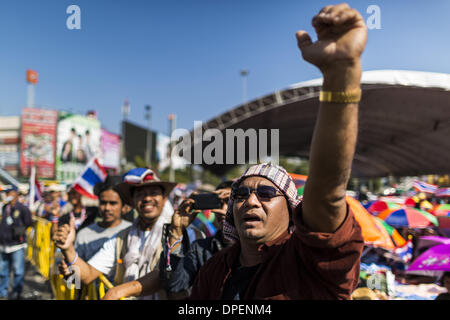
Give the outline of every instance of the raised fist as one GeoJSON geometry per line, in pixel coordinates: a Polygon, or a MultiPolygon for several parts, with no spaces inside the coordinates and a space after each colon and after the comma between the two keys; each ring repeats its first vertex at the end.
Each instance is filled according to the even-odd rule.
{"type": "Polygon", "coordinates": [[[306,31],[301,30],[296,33],[299,48],[304,59],[319,68],[323,73],[340,65],[359,63],[360,57],[365,47],[367,39],[367,29],[363,19],[359,12],[350,8],[347,4],[343,3],[338,5],[325,7],[313,18],[312,23],[316,31],[318,39],[316,42],[312,42],[311,38],[306,31]]]}

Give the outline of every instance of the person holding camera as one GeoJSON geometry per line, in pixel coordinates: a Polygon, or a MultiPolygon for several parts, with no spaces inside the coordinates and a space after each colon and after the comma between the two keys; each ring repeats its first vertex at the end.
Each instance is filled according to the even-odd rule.
{"type": "MultiPolygon", "coordinates": [[[[144,168],[135,168],[126,173],[123,177],[123,182],[114,187],[125,203],[135,208],[140,215],[131,226],[121,231],[105,242],[99,251],[86,262],[79,257],[73,245],[76,233],[73,216],[69,224],[65,224],[59,227],[53,238],[56,246],[60,248],[64,256],[64,261],[60,267],[61,273],[66,276],[70,273],[67,267],[74,266],[79,268],[80,279],[83,284],[88,284],[97,278],[102,273],[114,280],[114,284],[118,285],[124,282],[132,281],[158,269],[158,264],[162,247],[161,241],[163,225],[170,222],[174,210],[167,198],[176,184],[171,182],[161,180],[153,170],[144,168]]],[[[153,294],[143,297],[143,299],[165,299],[165,292],[156,290],[153,294]]]]}
{"type": "Polygon", "coordinates": [[[183,201],[174,213],[171,223],[164,226],[163,237],[163,251],[160,258],[159,267],[159,272],[155,271],[139,279],[113,288],[106,293],[104,300],[117,300],[123,297],[146,295],[151,294],[156,290],[164,289],[169,299],[177,300],[188,297],[191,286],[199,270],[213,255],[231,244],[224,240],[222,230],[231,190],[232,181],[224,181],[218,185],[214,192],[202,193],[195,192],[188,198],[183,201]],[[189,227],[202,210],[210,210],[215,216],[214,223],[218,231],[212,236],[192,241],[188,231],[189,227]]]}
{"type": "Polygon", "coordinates": [[[2,217],[0,225],[0,299],[4,299],[8,298],[8,292],[10,281],[10,270],[13,269],[13,284],[10,299],[21,299],[21,295],[24,283],[25,265],[25,247],[27,246],[26,235],[26,229],[33,225],[32,215],[29,209],[18,201],[19,197],[19,193],[16,187],[13,187],[6,191],[6,195],[5,204],[2,209],[2,217]]]}

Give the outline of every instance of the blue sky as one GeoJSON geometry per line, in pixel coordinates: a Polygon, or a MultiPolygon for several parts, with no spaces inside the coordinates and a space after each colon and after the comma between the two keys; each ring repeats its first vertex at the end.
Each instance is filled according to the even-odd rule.
{"type": "MultiPolygon", "coordinates": [[[[131,105],[130,120],[145,127],[144,105],[152,105],[152,128],[168,134],[168,113],[178,114],[177,127],[192,129],[195,120],[206,121],[240,104],[242,99],[241,69],[248,69],[247,98],[253,99],[287,87],[298,82],[320,77],[319,73],[314,67],[303,61],[296,45],[295,31],[305,29],[315,38],[310,19],[330,1],[268,0],[59,0],[0,0],[0,115],[19,115],[26,101],[25,71],[29,68],[39,71],[39,82],[36,88],[36,106],[82,113],[92,109],[97,110],[103,127],[116,133],[120,133],[121,107],[127,96],[131,105]],[[66,7],[76,3],[81,9],[81,30],[68,30],[66,7]]],[[[366,19],[371,15],[365,12],[370,4],[381,8],[381,30],[369,30],[369,39],[363,57],[363,70],[395,69],[450,73],[450,19],[450,0],[412,1],[362,1],[347,1],[353,7],[359,10],[366,19]]]]}

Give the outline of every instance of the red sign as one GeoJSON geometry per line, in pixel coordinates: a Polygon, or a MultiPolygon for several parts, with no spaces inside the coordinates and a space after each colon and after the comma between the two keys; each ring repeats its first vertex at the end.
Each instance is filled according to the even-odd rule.
{"type": "Polygon", "coordinates": [[[21,148],[20,157],[20,171],[23,176],[29,176],[33,165],[36,165],[36,173],[38,178],[53,178],[55,175],[55,161],[56,139],[56,132],[58,115],[57,111],[31,108],[24,108],[22,111],[21,148]]]}
{"type": "Polygon", "coordinates": [[[28,69],[26,73],[26,78],[27,82],[31,83],[32,84],[37,84],[38,80],[38,73],[36,71],[29,69],[28,69]]]}

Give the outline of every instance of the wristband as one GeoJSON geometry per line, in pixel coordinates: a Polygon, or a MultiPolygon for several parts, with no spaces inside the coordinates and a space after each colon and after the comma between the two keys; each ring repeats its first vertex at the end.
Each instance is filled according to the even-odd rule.
{"type": "Polygon", "coordinates": [[[72,262],[67,264],[68,268],[69,267],[75,263],[77,261],[78,257],[78,253],[76,253],[76,255],[73,261],[72,262]]]}
{"type": "Polygon", "coordinates": [[[355,103],[360,102],[362,93],[361,89],[354,89],[356,90],[346,91],[337,92],[329,91],[320,91],[319,100],[319,101],[323,102],[336,103],[355,103]]]}
{"type": "MultiPolygon", "coordinates": [[[[176,236],[173,232],[169,226],[168,230],[169,236],[170,236],[176,239],[178,239],[180,238],[176,236]]],[[[181,236],[182,238],[182,235],[181,236]]]]}

